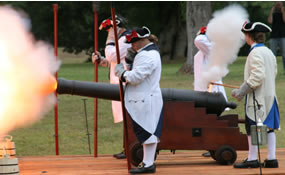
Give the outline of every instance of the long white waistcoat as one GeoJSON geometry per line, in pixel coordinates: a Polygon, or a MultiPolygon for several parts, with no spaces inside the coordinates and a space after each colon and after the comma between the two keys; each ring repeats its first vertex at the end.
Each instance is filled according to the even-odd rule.
{"type": "MultiPolygon", "coordinates": [[[[163,104],[162,95],[159,82],[160,82],[161,72],[161,60],[160,55],[157,51],[153,50],[148,51],[144,50],[140,50],[135,57],[132,70],[125,72],[124,76],[127,82],[127,85],[125,91],[125,105],[128,112],[131,116],[134,121],[147,131],[153,135],[157,127],[160,116],[162,109],[163,104]]],[[[152,137],[145,142],[145,144],[159,142],[159,139],[152,137]]]]}
{"type": "MultiPolygon", "coordinates": [[[[244,71],[244,79],[250,87],[254,89],[256,99],[261,106],[261,109],[256,112],[257,116],[261,119],[262,123],[265,120],[269,113],[274,101],[275,96],[276,98],[275,84],[275,80],[277,73],[277,67],[276,58],[270,49],[266,47],[255,47],[250,53],[247,58],[244,71]]],[[[247,96],[246,109],[247,116],[252,120],[255,121],[254,112],[253,97],[253,93],[249,93],[247,96]]]]}
{"type": "MultiPolygon", "coordinates": [[[[113,84],[119,84],[119,78],[115,76],[114,71],[115,66],[117,63],[116,49],[114,45],[107,45],[105,49],[105,54],[106,58],[110,64],[110,83],[113,84]]],[[[112,110],[113,114],[114,122],[115,123],[121,122],[123,119],[122,113],[122,109],[121,102],[117,101],[112,101],[112,110]]],[[[119,40],[118,44],[119,42],[120,59],[121,59],[120,61],[124,64],[125,62],[125,58],[127,53],[127,49],[131,47],[131,44],[128,44],[124,42],[125,40],[125,36],[122,36],[119,40]]]]}

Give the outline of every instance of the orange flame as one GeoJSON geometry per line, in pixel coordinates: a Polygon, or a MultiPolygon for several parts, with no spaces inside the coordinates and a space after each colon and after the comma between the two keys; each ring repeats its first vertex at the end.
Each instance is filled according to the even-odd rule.
{"type": "Polygon", "coordinates": [[[212,87],[214,86],[210,84],[208,90],[208,92],[212,92],[212,87]]]}
{"type": "Polygon", "coordinates": [[[208,92],[212,92],[213,85],[210,83],[208,87],[208,92]]]}
{"type": "Polygon", "coordinates": [[[57,88],[57,82],[54,76],[50,76],[46,82],[42,85],[41,90],[41,94],[46,95],[48,95],[55,92],[57,88]]]}

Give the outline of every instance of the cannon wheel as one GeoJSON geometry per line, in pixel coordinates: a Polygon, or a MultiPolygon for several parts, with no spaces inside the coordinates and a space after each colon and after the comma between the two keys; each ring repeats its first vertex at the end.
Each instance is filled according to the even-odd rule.
{"type": "Polygon", "coordinates": [[[137,142],[136,142],[133,144],[132,145],[130,149],[130,152],[129,152],[131,160],[130,159],[131,163],[135,166],[138,166],[140,162],[141,163],[143,159],[143,149],[142,145],[137,142]]]}
{"type": "MultiPolygon", "coordinates": [[[[133,165],[136,166],[137,166],[142,162],[143,158],[143,147],[140,143],[136,142],[134,143],[133,143],[130,149],[130,152],[129,152],[131,160],[130,160],[133,165]]],[[[156,160],[157,156],[157,155],[159,151],[157,150],[155,154],[155,156],[154,160],[156,160]]]]}
{"type": "Polygon", "coordinates": [[[225,146],[221,146],[218,150],[216,150],[215,154],[216,160],[219,164],[224,165],[230,165],[234,163],[237,157],[236,150],[232,147],[227,145],[223,145],[225,146]]]}
{"type": "Polygon", "coordinates": [[[216,156],[215,155],[216,151],[214,150],[209,150],[211,158],[214,158],[212,159],[216,160],[216,156]]]}

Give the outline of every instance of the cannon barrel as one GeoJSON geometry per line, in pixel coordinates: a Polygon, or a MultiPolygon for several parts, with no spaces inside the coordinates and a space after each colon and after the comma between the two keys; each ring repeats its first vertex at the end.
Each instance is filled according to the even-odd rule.
{"type": "MultiPolygon", "coordinates": [[[[195,107],[205,107],[208,114],[216,114],[219,116],[227,107],[233,109],[238,106],[234,103],[226,101],[222,93],[213,93],[196,91],[190,90],[186,90],[170,88],[161,88],[162,92],[163,100],[166,101],[192,101],[195,103],[195,107]]],[[[66,94],[83,96],[96,98],[100,98],[110,100],[120,101],[119,86],[115,84],[103,83],[97,83],[85,81],[70,80],[66,80],[62,78],[58,78],[57,94],[66,94]]]]}

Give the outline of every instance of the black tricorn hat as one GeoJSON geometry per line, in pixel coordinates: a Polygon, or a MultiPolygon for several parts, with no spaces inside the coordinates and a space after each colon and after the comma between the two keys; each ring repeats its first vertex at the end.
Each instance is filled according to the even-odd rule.
{"type": "Polygon", "coordinates": [[[272,31],[270,27],[263,23],[259,22],[248,22],[250,23],[245,22],[243,26],[241,31],[244,32],[250,32],[248,33],[255,32],[262,32],[267,33],[265,32],[270,32],[272,31]]]}
{"type": "Polygon", "coordinates": [[[147,38],[149,37],[151,33],[149,29],[147,27],[143,26],[144,27],[134,30],[132,30],[132,32],[130,34],[126,35],[126,38],[125,43],[133,43],[143,38],[147,38]]]}

